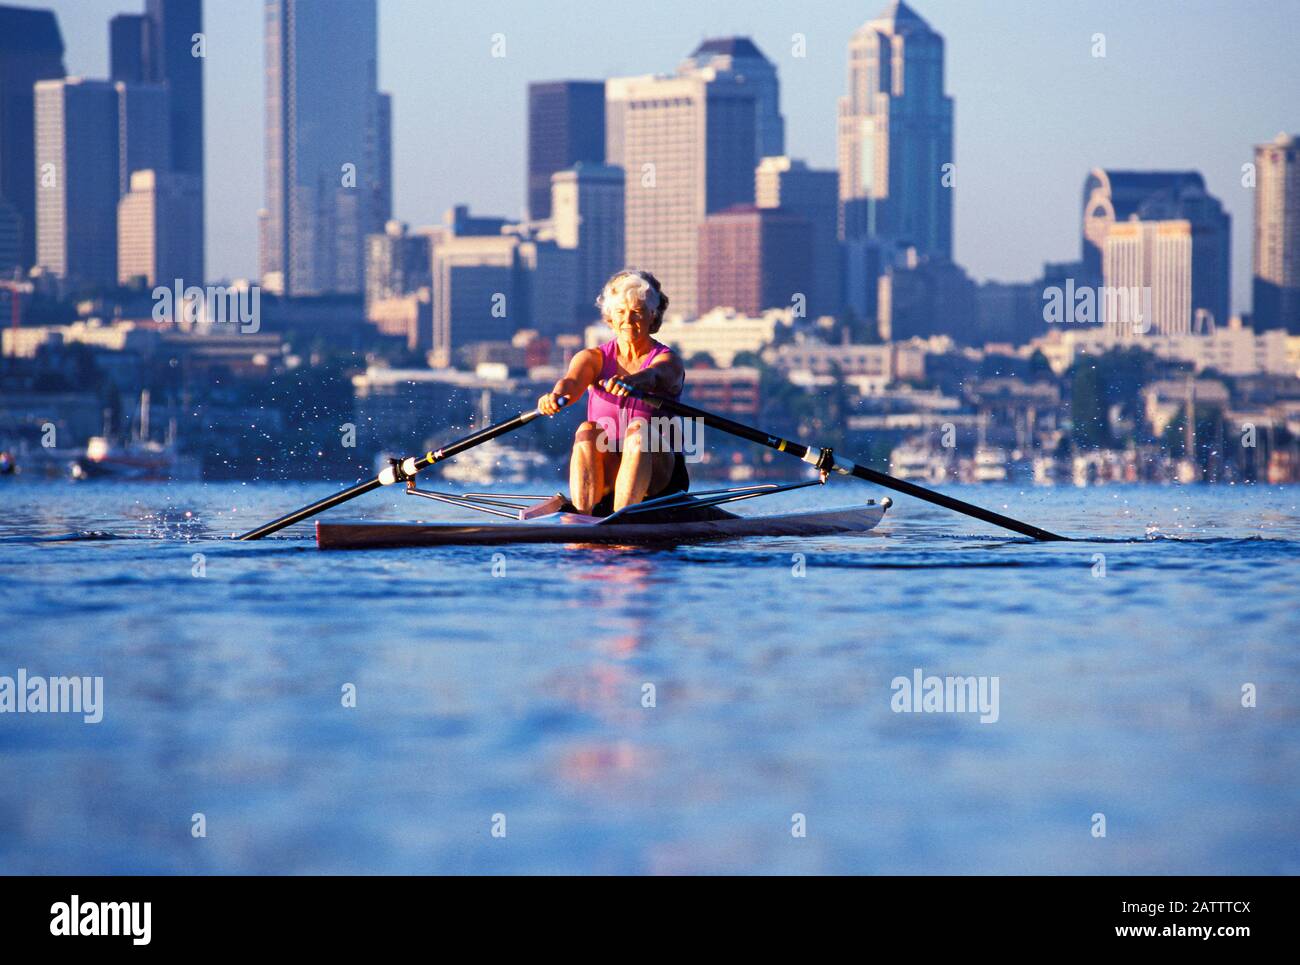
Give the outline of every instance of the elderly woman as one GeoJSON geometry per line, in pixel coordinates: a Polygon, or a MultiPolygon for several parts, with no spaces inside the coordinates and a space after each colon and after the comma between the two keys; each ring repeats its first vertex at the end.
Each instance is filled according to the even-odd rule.
{"type": "Polygon", "coordinates": [[[682,394],[685,370],[677,353],[651,336],[660,329],[668,300],[656,278],[646,270],[626,269],[609,278],[596,302],[615,337],[575,355],[564,378],[538,400],[538,408],[547,416],[559,412],[558,396],[575,401],[588,391],[587,417],[576,432],[570,467],[570,501],[579,513],[602,516],[649,498],[687,490],[689,483],[683,456],[672,448],[671,420],[655,416],[652,407],[630,395],[626,386],[675,399],[682,394]]]}

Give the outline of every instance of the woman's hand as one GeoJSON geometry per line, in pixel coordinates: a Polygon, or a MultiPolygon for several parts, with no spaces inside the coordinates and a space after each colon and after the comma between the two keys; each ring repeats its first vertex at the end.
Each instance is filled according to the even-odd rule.
{"type": "Polygon", "coordinates": [[[657,374],[648,369],[636,373],[621,375],[605,380],[599,384],[608,393],[617,397],[626,397],[632,395],[632,390],[643,391],[652,391],[657,381],[657,374]]]}
{"type": "Polygon", "coordinates": [[[542,395],[539,399],[537,404],[537,408],[543,415],[550,416],[557,414],[568,402],[567,398],[554,392],[550,392],[542,395]]]}

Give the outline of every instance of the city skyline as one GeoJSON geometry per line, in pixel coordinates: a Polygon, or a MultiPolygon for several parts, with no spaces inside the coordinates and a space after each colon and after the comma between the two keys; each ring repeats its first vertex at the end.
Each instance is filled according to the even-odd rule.
{"type": "MultiPolygon", "coordinates": [[[[1210,3],[1179,4],[1177,18],[1161,18],[1114,3],[1069,6],[1024,17],[1025,3],[972,9],[940,0],[913,5],[946,40],[946,92],[956,100],[954,257],[978,279],[1018,281],[1036,277],[1044,261],[1069,259],[1077,248],[1079,187],[1092,167],[1199,170],[1233,218],[1233,312],[1250,309],[1252,190],[1241,186],[1241,165],[1253,161],[1254,145],[1300,127],[1300,108],[1286,97],[1293,66],[1270,23],[1282,23],[1300,1],[1269,7],[1270,19],[1230,21],[1246,57],[1234,56],[1223,71],[1197,69],[1211,57],[1222,60],[1223,7],[1210,3]],[[1015,41],[991,70],[986,37],[999,34],[1015,41]],[[1107,57],[1090,57],[1093,33],[1106,34],[1107,57]]],[[[818,168],[835,167],[836,103],[847,87],[847,45],[854,30],[880,13],[886,4],[816,4],[793,11],[754,11],[734,2],[674,15],[671,3],[641,48],[609,47],[595,18],[576,17],[561,30],[545,29],[544,12],[521,7],[464,10],[440,25],[434,8],[398,0],[379,2],[379,87],[394,95],[394,216],[414,224],[435,224],[452,204],[467,203],[476,211],[519,217],[525,205],[526,89],[529,81],[606,78],[648,72],[671,73],[706,35],[749,35],[778,68],[788,154],[818,168]],[[505,33],[506,57],[491,57],[492,34],[505,33]],[[806,57],[791,56],[790,35],[804,33],[806,57]],[[464,72],[474,72],[474,85],[454,82],[464,72]],[[495,119],[484,137],[482,116],[495,119]]],[[[213,6],[205,15],[209,264],[210,277],[256,277],[257,211],[262,205],[262,4],[250,0],[213,6]]],[[[95,78],[108,73],[108,20],[134,6],[121,0],[21,2],[23,6],[54,9],[64,35],[68,74],[95,78]]]]}

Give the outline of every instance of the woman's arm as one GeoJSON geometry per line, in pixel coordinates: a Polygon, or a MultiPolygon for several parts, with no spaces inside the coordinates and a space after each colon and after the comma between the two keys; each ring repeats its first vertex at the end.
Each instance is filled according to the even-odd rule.
{"type": "Polygon", "coordinates": [[[538,409],[545,415],[555,415],[560,409],[557,399],[562,396],[567,398],[570,405],[576,403],[599,375],[602,363],[602,359],[599,349],[584,349],[574,356],[564,377],[557,381],[552,391],[541,396],[538,402],[538,409]]]}
{"type": "MultiPolygon", "coordinates": [[[[639,390],[654,394],[674,396],[681,393],[684,383],[684,365],[676,352],[670,350],[657,356],[651,364],[637,373],[621,376],[618,380],[639,390]]],[[[602,387],[615,396],[625,396],[630,394],[625,387],[615,384],[615,379],[605,380],[602,387]]]]}

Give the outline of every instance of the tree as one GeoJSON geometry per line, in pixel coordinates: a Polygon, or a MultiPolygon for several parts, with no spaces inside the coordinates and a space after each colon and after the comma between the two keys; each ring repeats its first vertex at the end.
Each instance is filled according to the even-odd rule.
{"type": "Polygon", "coordinates": [[[1091,360],[1086,360],[1081,364],[1075,365],[1071,381],[1071,417],[1073,437],[1079,444],[1100,447],[1108,445],[1111,441],[1107,417],[1107,409],[1099,375],[1095,363],[1091,360]]]}

